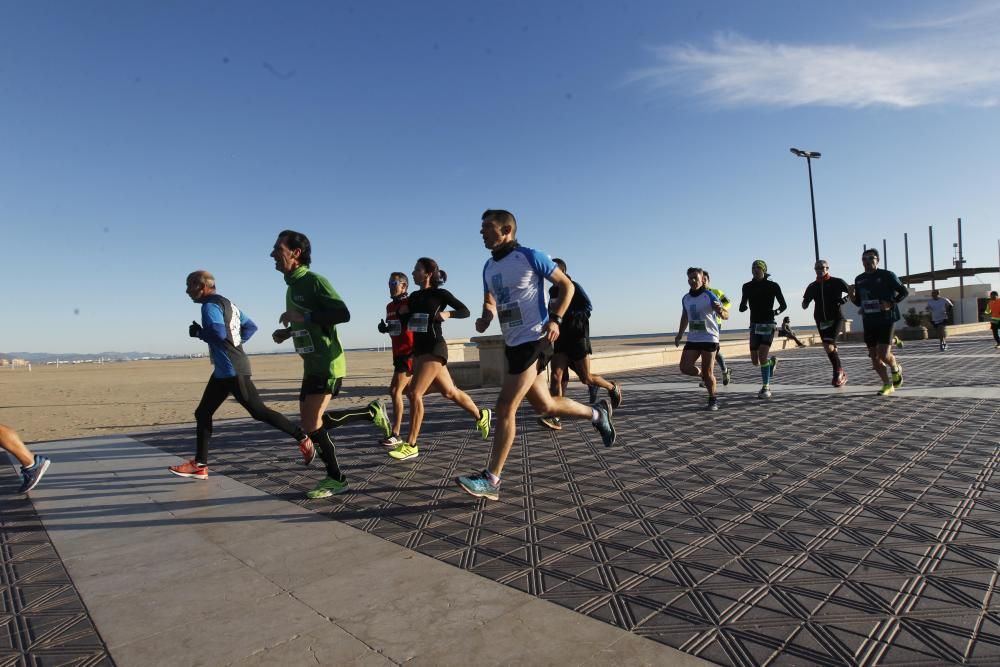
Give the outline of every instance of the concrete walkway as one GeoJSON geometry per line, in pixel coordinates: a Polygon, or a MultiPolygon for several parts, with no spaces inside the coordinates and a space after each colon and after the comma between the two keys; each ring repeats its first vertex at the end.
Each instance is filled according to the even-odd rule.
{"type": "Polygon", "coordinates": [[[117,665],[465,665],[469,664],[634,665],[697,665],[701,660],[438,561],[327,518],[218,474],[203,482],[189,482],[163,473],[180,459],[129,437],[45,443],[44,452],[57,462],[32,498],[52,542],[117,665]]]}

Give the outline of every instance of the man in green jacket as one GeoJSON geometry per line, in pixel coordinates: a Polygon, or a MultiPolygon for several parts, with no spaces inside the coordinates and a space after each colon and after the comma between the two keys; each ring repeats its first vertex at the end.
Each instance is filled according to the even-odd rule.
{"type": "Polygon", "coordinates": [[[326,429],[354,419],[373,421],[388,437],[389,422],[381,402],[374,401],[364,408],[325,413],[331,398],[338,393],[343,378],[346,374],[346,358],[335,326],[350,321],[350,314],[346,305],[326,278],[310,270],[312,244],[304,234],[284,229],[279,235],[271,253],[276,269],[283,274],[287,285],[285,310],[278,319],[285,328],[277,329],[271,336],[279,344],[291,338],[296,351],[303,360],[304,372],[299,396],[301,425],[320,450],[321,457],[326,465],[328,476],[306,495],[312,499],[328,497],[346,491],[349,485],[339,466],[333,442],[326,429]]]}

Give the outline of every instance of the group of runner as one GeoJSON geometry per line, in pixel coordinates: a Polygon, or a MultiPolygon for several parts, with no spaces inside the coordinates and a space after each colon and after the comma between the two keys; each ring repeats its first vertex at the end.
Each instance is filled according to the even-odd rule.
{"type": "MultiPolygon", "coordinates": [[[[808,285],[803,295],[802,308],[807,309],[812,303],[814,321],[833,370],[832,385],[839,388],[847,383],[847,376],[838,353],[837,338],[845,325],[841,307],[850,300],[861,309],[865,343],[874,369],[882,381],[878,395],[889,395],[903,383],[902,369],[892,352],[895,324],[900,319],[899,304],[909,293],[892,271],[878,268],[879,256],[877,249],[867,249],[862,256],[864,271],[855,278],[853,285],[831,275],[828,261],[818,260],[814,266],[817,279],[808,285]]],[[[675,346],[687,335],[679,366],[683,374],[699,377],[708,394],[707,410],[719,410],[714,366],[720,354],[721,323],[729,317],[729,301],[722,292],[709,288],[709,273],[698,266],[687,269],[688,292],[682,296],[682,311],[675,346]]],[[[743,284],[739,312],[750,311],[749,346],[751,362],[760,370],[762,382],[757,398],[767,399],[772,397],[771,384],[779,360],[770,353],[775,333],[784,330],[786,335],[802,346],[791,330],[787,316],[779,330],[775,318],[788,308],[779,284],[771,280],[765,260],[757,259],[751,263],[752,279],[743,284]]],[[[731,375],[722,360],[724,384],[730,383],[731,375]]],[[[943,329],[943,319],[935,324],[943,329]]],[[[942,349],[948,348],[942,337],[942,349]]]]}
{"type": "MultiPolygon", "coordinates": [[[[273,341],[280,344],[290,339],[303,362],[298,425],[263,404],[252,381],[250,363],[242,345],[256,333],[257,325],[231,301],[217,293],[214,275],[203,269],[190,273],[185,283],[188,296],[201,306],[201,321],[190,324],[189,335],[207,342],[214,369],[196,411],[196,453],[190,461],[168,468],[174,475],[203,480],[209,477],[208,455],[213,415],[227,397],[232,396],[254,417],[293,437],[307,467],[319,455],[326,468],[326,476],[306,495],[313,500],[345,492],[349,485],[339,463],[330,430],[352,421],[369,421],[380,430],[392,460],[403,461],[419,457],[418,440],[424,416],[423,396],[435,390],[468,412],[482,439],[490,438],[493,410],[478,407],[473,399],[456,386],[447,368],[448,347],[441,328],[445,319],[470,317],[470,310],[443,286],[448,275],[429,257],[418,258],[411,273],[414,292],[405,273],[393,272],[389,280],[390,301],[377,330],[391,337],[394,369],[390,388],[393,410],[391,422],[382,401],[373,401],[365,407],[328,411],[330,399],[339,393],[347,367],[336,326],[350,320],[349,309],[327,279],[310,269],[312,246],[305,234],[291,230],[280,231],[271,253],[277,271],[281,272],[287,285],[285,310],[278,318],[283,326],[272,333],[273,341]],[[404,392],[411,403],[409,429],[405,439],[401,436],[404,392]]],[[[497,403],[493,445],[484,470],[456,479],[461,489],[475,496],[498,499],[502,469],[514,441],[517,409],[525,397],[539,413],[561,428],[561,418],[588,419],[609,448],[617,441],[612,412],[622,403],[621,387],[589,372],[589,299],[550,256],[518,244],[516,218],[506,210],[487,210],[482,216],[480,233],[491,255],[483,270],[483,307],[475,328],[482,333],[498,318],[505,341],[508,371],[497,403]],[[590,387],[607,389],[610,398],[582,404],[564,397],[565,372],[571,366],[590,387]],[[555,355],[551,392],[542,373],[555,355]],[[545,280],[553,284],[548,306],[545,302],[545,280]],[[554,349],[564,325],[567,333],[558,350],[554,349]]]]}
{"type": "MultiPolygon", "coordinates": [[[[202,269],[188,274],[185,287],[189,297],[201,306],[201,321],[190,324],[189,335],[207,342],[214,369],[196,411],[196,453],[190,461],[168,468],[174,475],[207,480],[213,414],[231,395],[254,417],[293,437],[307,467],[319,456],[327,474],[306,496],[322,499],[348,490],[349,484],[339,464],[330,430],[353,421],[368,421],[380,430],[390,457],[401,462],[419,456],[418,440],[424,416],[423,396],[435,390],[469,413],[482,439],[490,438],[493,410],[481,407],[454,383],[447,368],[448,352],[441,325],[446,319],[470,317],[470,309],[442,286],[448,277],[432,258],[419,257],[411,273],[416,291],[409,293],[410,281],[402,272],[391,273],[388,286],[391,300],[377,329],[392,338],[393,374],[390,389],[393,411],[391,422],[381,400],[357,408],[327,410],[346,373],[346,360],[336,327],[351,320],[349,309],[327,279],[310,269],[312,244],[300,231],[284,230],[277,237],[270,256],[287,284],[285,309],[271,338],[279,344],[291,339],[303,362],[298,424],[264,405],[252,381],[250,363],[242,345],[256,333],[257,325],[231,301],[217,293],[214,275],[202,269]],[[404,392],[411,405],[408,435],[401,437],[404,392]]],[[[485,469],[456,478],[460,488],[473,496],[498,499],[502,472],[515,437],[517,409],[526,398],[547,428],[561,430],[563,418],[588,419],[607,448],[617,443],[613,414],[622,403],[622,387],[591,372],[589,322],[592,305],[583,288],[569,277],[564,261],[518,243],[516,218],[507,210],[491,209],[482,214],[480,234],[491,255],[483,267],[483,306],[474,328],[483,334],[496,318],[504,339],[507,369],[496,405],[492,447],[485,469]],[[589,406],[564,396],[571,368],[590,389],[589,406]],[[548,385],[543,374],[550,362],[552,372],[548,385]],[[597,400],[600,389],[606,390],[609,398],[597,400]],[[545,281],[552,283],[546,305],[545,281]]],[[[862,256],[864,270],[851,285],[831,275],[827,261],[815,262],[816,279],[804,290],[802,308],[814,304],[813,317],[833,369],[832,386],[841,387],[848,381],[838,354],[837,338],[845,322],[840,308],[849,300],[860,308],[869,357],[883,384],[877,394],[887,396],[903,383],[902,369],[892,352],[895,324],[900,318],[898,305],[909,293],[893,272],[878,268],[878,250],[868,248],[862,256]]],[[[714,365],[718,363],[726,385],[732,376],[718,347],[722,321],[729,318],[730,301],[722,291],[711,287],[708,270],[690,267],[675,346],[688,333],[680,363],[681,373],[699,377],[708,394],[707,410],[719,410],[714,365]]],[[[750,311],[749,344],[752,363],[760,369],[762,385],[757,397],[769,399],[778,357],[769,354],[776,330],[776,317],[788,308],[779,285],[770,279],[764,259],[751,263],[752,279],[743,285],[739,311],[750,311]]],[[[50,465],[47,458],[33,455],[13,431],[0,425],[0,444],[22,463],[22,492],[34,487],[50,465]]],[[[1000,349],[1000,297],[993,291],[986,310],[996,344],[1000,349]]],[[[946,314],[936,290],[930,308],[933,322],[942,330],[946,314]]],[[[941,349],[948,347],[942,334],[941,349]]]]}

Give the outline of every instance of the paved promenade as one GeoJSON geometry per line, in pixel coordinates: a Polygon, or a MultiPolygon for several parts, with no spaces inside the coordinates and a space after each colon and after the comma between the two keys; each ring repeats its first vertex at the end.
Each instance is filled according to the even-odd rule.
{"type": "MultiPolygon", "coordinates": [[[[559,434],[545,429],[523,408],[499,502],[478,501],[459,492],[452,478],[483,466],[488,450],[462,411],[439,398],[430,398],[420,458],[400,463],[389,460],[370,426],[353,425],[334,432],[353,492],[323,501],[307,501],[303,495],[323,473],[305,468],[288,440],[251,420],[227,422],[216,429],[210,480],[199,483],[170,476],[165,467],[193,454],[193,427],[145,434],[34,444],[55,462],[30,502],[11,494],[17,483],[12,472],[0,476],[0,545],[2,552],[0,664],[112,665],[412,665],[755,665],[998,664],[1000,654],[1000,476],[1000,355],[987,335],[954,337],[946,354],[933,342],[908,343],[900,353],[906,383],[893,397],[876,398],[877,380],[860,345],[841,346],[850,383],[840,390],[829,387],[829,363],[820,348],[781,351],[771,401],[758,401],[759,375],[745,358],[733,360],[734,383],[721,392],[721,411],[704,413],[705,393],[671,367],[620,374],[626,398],[617,415],[619,446],[609,451],[589,425],[569,422],[559,434]]],[[[482,405],[493,403],[495,389],[471,392],[482,405]]]]}

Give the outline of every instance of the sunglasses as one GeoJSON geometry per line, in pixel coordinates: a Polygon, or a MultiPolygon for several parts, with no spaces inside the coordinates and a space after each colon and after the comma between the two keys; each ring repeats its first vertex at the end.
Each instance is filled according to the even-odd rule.
{"type": "Polygon", "coordinates": [[[398,286],[402,282],[394,280],[390,280],[388,283],[389,286],[392,287],[398,286]]]}

